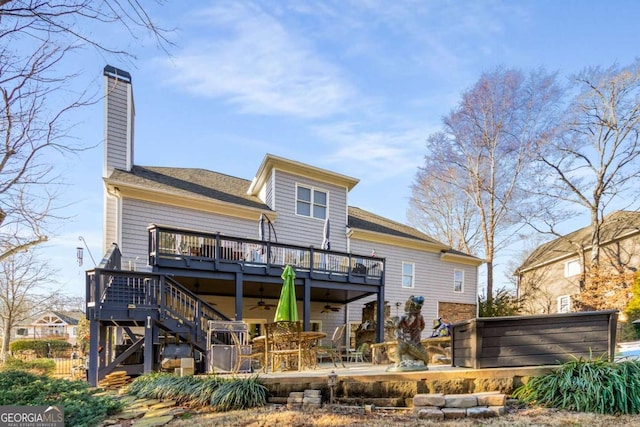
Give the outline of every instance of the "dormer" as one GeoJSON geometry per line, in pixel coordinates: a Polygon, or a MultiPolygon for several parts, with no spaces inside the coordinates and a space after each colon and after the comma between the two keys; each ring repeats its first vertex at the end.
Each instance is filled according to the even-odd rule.
{"type": "Polygon", "coordinates": [[[273,196],[273,188],[275,176],[278,172],[282,172],[333,185],[344,188],[347,193],[360,181],[358,179],[302,163],[269,154],[267,154],[264,158],[250,187],[248,190],[248,194],[259,198],[273,209],[275,210],[273,196]]]}
{"type": "Polygon", "coordinates": [[[348,220],[348,193],[360,181],[354,178],[306,164],[267,154],[249,188],[248,194],[257,197],[278,214],[278,235],[284,241],[302,244],[306,242],[318,240],[317,246],[320,247],[323,224],[328,217],[331,221],[332,249],[343,250],[347,249],[346,228],[348,220]]]}

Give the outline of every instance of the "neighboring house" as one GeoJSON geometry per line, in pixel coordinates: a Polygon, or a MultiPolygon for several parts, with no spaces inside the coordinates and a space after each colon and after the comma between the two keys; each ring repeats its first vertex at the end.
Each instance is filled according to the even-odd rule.
{"type": "MultiPolygon", "coordinates": [[[[591,247],[592,226],[588,226],[539,246],[516,271],[518,282],[518,295],[525,297],[526,312],[531,313],[558,313],[574,311],[575,296],[580,293],[584,278],[584,266],[589,264],[591,257],[591,247]]],[[[600,261],[601,268],[614,268],[618,271],[636,271],[640,263],[640,212],[628,211],[615,211],[604,217],[600,237],[601,244],[600,261]]]]}
{"type": "MultiPolygon", "coordinates": [[[[440,316],[451,322],[468,319],[476,316],[477,269],[483,260],[454,250],[419,231],[348,204],[349,193],[358,183],[358,179],[296,161],[267,154],[253,179],[244,179],[202,169],[144,166],[134,164],[134,108],[130,74],[108,66],[105,70],[105,151],[103,177],[105,186],[104,239],[105,254],[116,243],[122,255],[121,266],[139,274],[146,272],[166,274],[173,281],[214,306],[216,311],[230,319],[241,319],[251,324],[251,334],[261,334],[263,324],[273,320],[274,308],[280,293],[282,265],[291,264],[296,268],[296,290],[299,301],[298,311],[306,329],[320,330],[330,335],[337,326],[349,322],[349,344],[354,347],[353,335],[362,322],[363,312],[380,301],[385,302],[387,318],[403,311],[405,301],[412,295],[423,295],[426,300],[423,310],[427,325],[440,316]],[[327,225],[329,229],[330,252],[323,244],[327,225]]],[[[89,317],[99,305],[101,328],[111,325],[109,318],[123,313],[103,311],[97,293],[110,291],[102,287],[89,296],[89,317]]],[[[156,276],[150,276],[140,286],[155,282],[156,276]]],[[[104,278],[101,282],[118,283],[118,278],[104,278]]],[[[432,331],[427,327],[422,334],[426,338],[432,331]]],[[[162,321],[147,318],[147,324],[162,321]]],[[[127,319],[119,319],[117,325],[123,325],[127,319]]],[[[139,325],[141,320],[132,320],[132,324],[139,325]]]]}
{"type": "Polygon", "coordinates": [[[30,322],[14,327],[13,339],[60,339],[75,345],[77,341],[78,327],[78,323],[81,318],[85,317],[85,313],[78,310],[72,311],[54,311],[48,312],[34,319],[30,322]]]}

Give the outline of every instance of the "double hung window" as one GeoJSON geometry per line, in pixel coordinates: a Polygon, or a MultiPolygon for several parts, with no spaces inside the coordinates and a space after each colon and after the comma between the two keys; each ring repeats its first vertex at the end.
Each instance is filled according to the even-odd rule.
{"type": "Polygon", "coordinates": [[[454,276],[453,291],[458,293],[462,293],[464,290],[463,286],[464,278],[464,271],[462,270],[454,270],[454,276]]]}
{"type": "Polygon", "coordinates": [[[415,274],[414,275],[415,269],[415,263],[402,262],[402,288],[414,288],[415,274]]]}
{"type": "Polygon", "coordinates": [[[314,188],[298,185],[296,188],[296,214],[303,216],[306,216],[319,219],[326,219],[328,203],[328,193],[314,188]]]}

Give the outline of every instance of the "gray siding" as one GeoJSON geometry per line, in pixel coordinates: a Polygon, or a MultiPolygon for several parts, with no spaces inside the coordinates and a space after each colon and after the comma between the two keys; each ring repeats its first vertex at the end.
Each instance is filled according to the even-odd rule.
{"type": "Polygon", "coordinates": [[[186,228],[211,233],[218,233],[247,238],[258,239],[258,225],[257,221],[246,220],[194,210],[155,203],[125,198],[123,202],[122,234],[121,251],[123,255],[123,266],[126,266],[128,261],[133,261],[138,269],[143,268],[147,265],[148,247],[148,240],[147,227],[151,224],[157,224],[175,227],[186,228]]]}
{"type": "MultiPolygon", "coordinates": [[[[386,258],[385,269],[385,298],[391,309],[391,316],[404,313],[404,304],[410,295],[420,295],[425,297],[425,303],[422,311],[426,324],[423,334],[424,339],[431,334],[431,321],[438,318],[438,301],[472,304],[476,304],[477,286],[477,267],[468,265],[441,261],[439,252],[429,252],[395,246],[352,239],[350,244],[352,253],[370,254],[374,249],[377,256],[386,258]],[[402,266],[403,262],[415,263],[414,288],[402,288],[402,266]],[[453,293],[454,269],[464,270],[463,293],[453,293]],[[397,301],[401,305],[396,309],[397,301]]],[[[371,301],[375,301],[375,296],[349,305],[349,321],[361,321],[363,305],[371,301]]]]}
{"type": "Polygon", "coordinates": [[[121,81],[117,81],[113,78],[105,77],[106,81],[106,94],[107,98],[105,104],[105,158],[104,173],[107,177],[113,168],[127,169],[127,154],[129,151],[128,143],[129,129],[128,123],[129,83],[121,81]]]}
{"type": "Polygon", "coordinates": [[[107,195],[105,190],[104,201],[105,211],[103,235],[103,255],[111,245],[113,243],[118,243],[117,228],[118,215],[117,214],[117,198],[107,195]]]}
{"type": "Polygon", "coordinates": [[[270,178],[266,184],[264,189],[263,189],[265,194],[264,199],[264,203],[269,206],[272,210],[276,210],[276,207],[274,205],[275,202],[274,197],[273,185],[271,185],[273,180],[273,173],[272,173],[270,178]]]}
{"type": "Polygon", "coordinates": [[[278,214],[276,229],[279,242],[308,246],[312,245],[318,248],[322,246],[323,236],[324,220],[296,215],[296,183],[328,192],[328,209],[331,227],[330,232],[331,249],[337,251],[346,251],[347,247],[346,230],[347,193],[345,188],[317,181],[276,170],[274,182],[275,190],[274,199],[278,214]]]}

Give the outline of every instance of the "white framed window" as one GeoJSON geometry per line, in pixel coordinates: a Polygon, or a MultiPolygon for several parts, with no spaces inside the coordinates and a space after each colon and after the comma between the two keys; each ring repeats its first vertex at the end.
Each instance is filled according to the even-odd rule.
{"type": "Polygon", "coordinates": [[[314,188],[301,185],[296,185],[296,214],[298,215],[321,219],[326,219],[328,204],[328,192],[320,190],[314,188]]]}
{"type": "Polygon", "coordinates": [[[562,295],[564,296],[559,296],[557,299],[557,312],[560,313],[566,313],[570,312],[571,308],[571,299],[569,295],[562,295]]]}
{"type": "Polygon", "coordinates": [[[414,263],[402,262],[402,288],[414,288],[414,283],[415,279],[414,275],[415,267],[414,263]]]}
{"type": "Polygon", "coordinates": [[[16,332],[16,335],[21,336],[27,336],[28,334],[28,329],[26,328],[18,328],[16,332]]]}
{"type": "Polygon", "coordinates": [[[580,263],[578,259],[575,259],[565,262],[565,277],[569,277],[573,276],[578,275],[581,273],[581,268],[580,263]]]}
{"type": "Polygon", "coordinates": [[[453,291],[459,293],[465,292],[464,291],[464,286],[463,288],[464,278],[464,272],[465,271],[456,269],[454,272],[453,291]]]}

